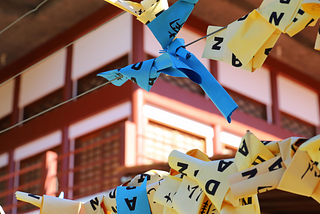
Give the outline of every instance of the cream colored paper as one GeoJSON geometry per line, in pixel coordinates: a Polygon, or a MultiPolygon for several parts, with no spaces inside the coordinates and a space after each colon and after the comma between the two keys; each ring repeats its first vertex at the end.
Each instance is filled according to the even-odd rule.
{"type": "Polygon", "coordinates": [[[307,13],[301,9],[300,8],[296,14],[296,15],[292,21],[285,30],[285,33],[292,37],[293,36],[304,29],[305,27],[310,26],[314,26],[317,21],[318,18],[307,13]]]}
{"type": "Polygon", "coordinates": [[[168,176],[163,180],[155,193],[153,197],[153,199],[155,202],[160,204],[166,207],[173,208],[173,201],[176,193],[182,181],[182,180],[176,177],[172,176],[168,176]]]}
{"type": "MultiPolygon", "coordinates": [[[[313,162],[315,162],[320,163],[320,135],[319,135],[317,136],[316,136],[303,143],[299,148],[298,150],[301,151],[306,151],[313,162]]],[[[320,168],[319,163],[317,166],[319,170],[320,168]]]]}
{"type": "MultiPolygon", "coordinates": [[[[227,28],[219,32],[212,35],[207,38],[205,47],[203,53],[202,57],[205,58],[217,60],[225,62],[234,66],[235,67],[250,71],[251,73],[253,70],[252,65],[252,61],[251,61],[247,64],[243,64],[231,51],[227,46],[228,43],[231,38],[231,37],[240,25],[240,23],[236,22],[234,22],[227,26],[227,28]]],[[[209,34],[219,29],[221,29],[221,27],[212,26],[208,26],[207,33],[208,34],[209,34]]]]}
{"type": "Polygon", "coordinates": [[[320,2],[317,0],[304,0],[302,5],[302,9],[309,14],[315,16],[320,17],[320,2]]]}
{"type": "Polygon", "coordinates": [[[148,185],[147,188],[147,194],[151,211],[152,211],[152,214],[162,214],[163,212],[164,206],[154,201],[154,195],[158,188],[161,182],[162,181],[159,181],[148,185]]]}
{"type": "Polygon", "coordinates": [[[176,211],[180,214],[198,213],[202,205],[205,194],[199,185],[196,181],[185,176],[184,176],[181,184],[175,195],[175,199],[173,201],[173,206],[176,211]]]}
{"type": "MultiPolygon", "coordinates": [[[[253,10],[244,21],[241,21],[242,23],[240,27],[235,31],[230,40],[227,44],[228,48],[238,57],[243,64],[248,64],[256,54],[259,50],[267,41],[277,28],[270,24],[267,20],[263,18],[257,10],[253,10]],[[241,41],[241,43],[238,42],[241,41]]],[[[240,21],[235,21],[238,22],[240,21]]]]}
{"type": "Polygon", "coordinates": [[[307,196],[311,196],[312,193],[319,182],[320,172],[313,161],[310,158],[307,152],[298,150],[295,154],[289,166],[286,170],[278,186],[278,189],[290,192],[296,194],[307,196]]]}
{"type": "Polygon", "coordinates": [[[0,214],[5,214],[4,210],[3,209],[1,205],[0,207],[0,214]]]}
{"type": "Polygon", "coordinates": [[[107,210],[115,213],[117,212],[116,197],[116,189],[117,188],[113,189],[109,191],[108,191],[103,200],[107,210]]]}
{"type": "Polygon", "coordinates": [[[35,206],[40,208],[42,203],[42,197],[37,195],[34,195],[32,194],[19,191],[18,190],[15,194],[15,195],[17,199],[18,200],[26,202],[34,205],[35,206]]]}
{"type": "Polygon", "coordinates": [[[134,178],[129,181],[125,183],[125,186],[140,186],[146,177],[147,181],[147,185],[157,182],[163,178],[167,176],[168,176],[168,172],[163,171],[159,170],[150,170],[146,172],[138,175],[134,177],[134,178]]]}
{"type": "Polygon", "coordinates": [[[294,144],[301,138],[296,137],[292,137],[278,142],[278,147],[279,145],[281,155],[283,162],[286,167],[290,167],[289,166],[294,155],[296,151],[297,147],[294,144]]]}
{"type": "Polygon", "coordinates": [[[320,28],[319,28],[316,39],[315,45],[314,49],[315,47],[315,49],[320,51],[320,28]]]}
{"type": "Polygon", "coordinates": [[[150,22],[154,19],[155,19],[158,14],[162,11],[168,9],[168,5],[167,0],[144,0],[139,3],[133,2],[134,1],[104,0],[106,1],[111,4],[112,4],[125,11],[128,12],[137,17],[138,20],[145,24],[149,23],[150,22]]]}
{"type": "Polygon", "coordinates": [[[312,194],[311,193],[311,197],[319,203],[320,203],[320,181],[319,181],[312,194]]]}
{"type": "Polygon", "coordinates": [[[235,157],[235,163],[239,172],[246,169],[250,167],[261,163],[267,160],[274,158],[274,156],[272,152],[258,139],[250,132],[247,132],[242,139],[235,157]]]}
{"type": "Polygon", "coordinates": [[[260,13],[262,17],[274,26],[278,28],[280,31],[284,32],[287,27],[291,22],[298,10],[302,3],[302,0],[289,1],[285,0],[287,1],[272,1],[274,2],[267,4],[269,5],[262,5],[257,9],[259,13],[260,13]]]}
{"type": "Polygon", "coordinates": [[[105,206],[101,206],[101,203],[104,203],[104,196],[97,196],[84,203],[82,207],[82,213],[98,214],[107,214],[105,209],[104,211],[103,208],[105,206]]]}
{"type": "Polygon", "coordinates": [[[230,186],[227,180],[227,177],[232,174],[237,172],[237,169],[235,165],[232,160],[225,160],[205,162],[189,156],[174,150],[169,156],[169,165],[174,169],[181,172],[186,174],[189,178],[196,179],[200,186],[205,192],[207,196],[219,211],[221,208],[222,202],[230,186]]]}
{"type": "Polygon", "coordinates": [[[74,201],[50,196],[44,195],[42,199],[42,204],[40,210],[40,214],[55,214],[59,213],[78,214],[80,211],[81,207],[81,203],[79,202],[74,201]]]}
{"type": "Polygon", "coordinates": [[[275,157],[271,159],[259,164],[255,166],[233,174],[227,177],[229,181],[231,190],[235,199],[239,199],[245,197],[249,197],[253,195],[271,190],[277,188],[280,181],[285,171],[282,161],[281,157],[275,157]]]}

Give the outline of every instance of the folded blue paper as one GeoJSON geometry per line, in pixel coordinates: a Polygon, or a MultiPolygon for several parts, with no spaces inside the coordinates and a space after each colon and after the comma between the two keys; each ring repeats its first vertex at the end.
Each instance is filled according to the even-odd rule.
{"type": "Polygon", "coordinates": [[[142,186],[118,186],[116,191],[117,193],[116,201],[117,207],[117,213],[120,214],[142,214],[140,213],[147,214],[151,214],[148,198],[146,189],[147,179],[145,179],[141,185],[142,186]]]}
{"type": "Polygon", "coordinates": [[[158,15],[154,20],[147,24],[147,25],[161,45],[164,50],[167,46],[171,43],[186,21],[191,13],[194,7],[198,0],[179,0],[165,11],[158,15]]]}
{"type": "Polygon", "coordinates": [[[236,110],[238,106],[220,84],[216,80],[199,60],[191,53],[185,49],[184,39],[176,39],[176,36],[191,13],[198,0],[179,0],[169,8],[161,13],[153,20],[146,24],[152,32],[163,48],[163,54],[156,58],[142,62],[127,66],[121,69],[109,71],[98,74],[98,75],[112,81],[113,84],[119,86],[128,80],[131,80],[147,91],[149,92],[161,72],[171,76],[182,77],[187,77],[194,82],[199,84],[230,124],[231,120],[231,114],[236,110]]]}
{"type": "Polygon", "coordinates": [[[184,39],[176,39],[170,43],[164,53],[157,58],[127,66],[121,69],[109,71],[98,74],[98,76],[102,76],[109,80],[113,80],[112,84],[119,86],[128,80],[131,80],[147,91],[149,91],[160,74],[160,72],[173,76],[180,77],[187,77],[195,83],[199,84],[230,124],[231,120],[231,115],[238,106],[220,84],[216,80],[199,60],[191,53],[184,48],[184,39]],[[120,79],[115,79],[120,77],[120,79]]]}

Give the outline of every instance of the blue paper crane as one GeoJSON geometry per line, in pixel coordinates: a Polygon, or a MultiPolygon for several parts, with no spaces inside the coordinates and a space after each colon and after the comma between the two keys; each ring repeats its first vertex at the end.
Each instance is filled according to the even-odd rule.
{"type": "Polygon", "coordinates": [[[149,91],[160,74],[163,73],[173,76],[180,77],[187,77],[194,82],[199,84],[229,123],[231,122],[231,114],[237,109],[237,105],[225,90],[216,80],[201,62],[191,53],[185,49],[184,39],[175,38],[192,11],[197,0],[179,0],[168,9],[163,12],[159,15],[147,25],[161,45],[164,53],[157,58],[148,60],[124,67],[120,69],[108,71],[98,74],[98,76],[101,76],[109,80],[115,80],[111,82],[116,86],[120,86],[128,80],[131,80],[147,91],[149,91]]]}

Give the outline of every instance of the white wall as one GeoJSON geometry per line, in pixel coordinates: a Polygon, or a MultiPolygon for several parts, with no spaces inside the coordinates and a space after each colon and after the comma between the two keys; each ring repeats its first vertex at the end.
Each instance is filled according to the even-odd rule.
{"type": "Polygon", "coordinates": [[[3,85],[0,86],[0,119],[5,116],[11,113],[13,105],[14,87],[14,80],[11,80],[9,81],[3,85]]]}
{"type": "Polygon", "coordinates": [[[8,153],[4,153],[0,155],[0,168],[5,166],[8,165],[9,161],[9,154],[8,153]]]}
{"type": "Polygon", "coordinates": [[[232,66],[223,62],[218,61],[218,68],[219,82],[224,86],[236,92],[244,95],[267,105],[271,105],[272,103],[271,88],[269,71],[265,68],[258,69],[252,73],[232,66]]]}
{"type": "Polygon", "coordinates": [[[14,151],[14,161],[19,161],[27,158],[52,148],[61,144],[62,134],[63,133],[59,130],[40,138],[35,140],[16,148],[14,151]]]}
{"type": "Polygon", "coordinates": [[[72,72],[72,79],[75,80],[97,69],[102,66],[107,64],[128,53],[131,51],[132,43],[132,17],[129,13],[125,13],[107,23],[96,30],[74,43],[73,61],[72,72]]]}
{"type": "Polygon", "coordinates": [[[280,75],[277,79],[278,89],[279,109],[284,112],[308,122],[317,126],[319,125],[319,102],[318,98],[317,93],[296,83],[292,81],[287,78],[280,75]]]}
{"type": "Polygon", "coordinates": [[[72,139],[79,137],[91,132],[108,125],[126,118],[130,116],[131,114],[131,102],[128,101],[119,105],[102,112],[80,121],[69,126],[69,138],[72,139]]]}
{"type": "Polygon", "coordinates": [[[227,144],[234,147],[238,148],[241,142],[241,139],[243,138],[240,137],[227,132],[222,131],[221,133],[220,131],[220,139],[221,143],[227,144]]]}
{"type": "Polygon", "coordinates": [[[21,108],[46,95],[62,87],[63,87],[65,78],[66,58],[66,51],[67,50],[63,49],[32,67],[21,75],[21,82],[19,102],[19,107],[21,108]]]}
{"type": "MultiPolygon", "coordinates": [[[[160,55],[158,50],[163,50],[161,46],[147,26],[144,26],[144,49],[145,53],[149,54],[156,57],[160,55]]],[[[203,58],[201,58],[203,50],[205,46],[205,39],[202,40],[191,45],[187,47],[187,50],[194,54],[209,70],[209,66],[210,62],[209,59],[203,58]]],[[[178,34],[177,37],[180,38],[184,39],[186,45],[187,44],[201,37],[201,35],[195,33],[190,30],[183,27],[178,34]]]]}

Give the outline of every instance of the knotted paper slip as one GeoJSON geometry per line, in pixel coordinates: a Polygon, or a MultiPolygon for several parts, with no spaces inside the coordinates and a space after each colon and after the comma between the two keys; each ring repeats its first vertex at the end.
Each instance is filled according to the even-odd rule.
{"type": "Polygon", "coordinates": [[[40,214],[62,213],[73,214],[106,214],[110,212],[122,214],[132,213],[175,214],[197,214],[201,213],[240,214],[259,214],[260,210],[257,195],[273,189],[278,189],[313,198],[320,204],[320,185],[319,181],[320,175],[319,165],[320,153],[320,135],[307,139],[293,137],[280,141],[261,141],[248,131],[242,139],[238,150],[234,159],[218,160],[212,161],[203,153],[197,149],[189,151],[185,154],[174,150],[169,156],[168,162],[171,168],[170,173],[154,170],[138,175],[121,186],[109,191],[104,195],[95,197],[84,203],[48,196],[43,197],[21,192],[16,193],[16,198],[30,203],[40,208],[40,214]]]}
{"type": "MultiPolygon", "coordinates": [[[[113,80],[112,83],[117,86],[120,86],[128,80],[132,81],[147,91],[150,91],[151,88],[160,74],[161,73],[177,77],[187,77],[194,82],[199,84],[229,123],[231,122],[231,114],[236,110],[238,106],[220,84],[216,80],[201,62],[190,52],[185,49],[184,39],[176,39],[176,35],[180,30],[192,11],[196,2],[195,0],[179,0],[168,9],[159,14],[149,22],[146,23],[157,39],[163,48],[163,53],[159,57],[141,62],[116,70],[109,71],[98,74],[98,76],[101,76],[109,80],[113,80]]],[[[147,12],[147,9],[144,13],[154,12],[152,11],[147,12]]]]}
{"type": "MultiPolygon", "coordinates": [[[[207,38],[206,45],[203,53],[203,57],[222,61],[232,65],[252,72],[261,67],[270,52],[278,39],[281,33],[286,33],[291,36],[295,35],[307,26],[314,26],[320,16],[320,2],[316,0],[264,0],[258,9],[254,10],[250,13],[230,24],[226,28],[215,34],[207,38]]],[[[222,28],[221,27],[209,26],[206,33],[208,34],[222,28]]],[[[318,32],[315,49],[320,50],[320,37],[318,32]]]]}

